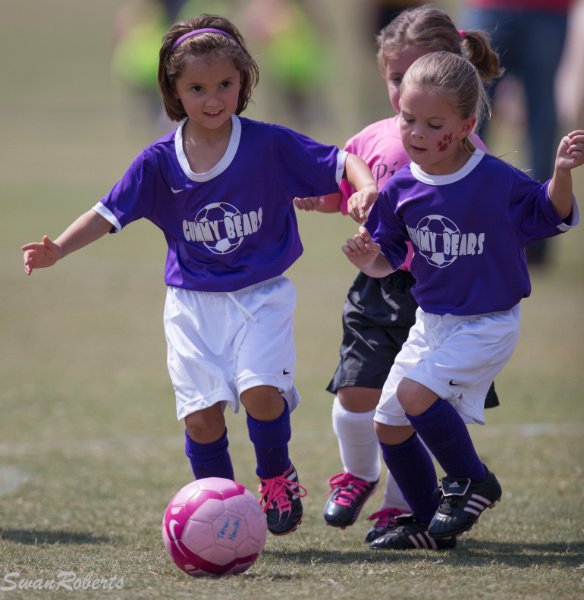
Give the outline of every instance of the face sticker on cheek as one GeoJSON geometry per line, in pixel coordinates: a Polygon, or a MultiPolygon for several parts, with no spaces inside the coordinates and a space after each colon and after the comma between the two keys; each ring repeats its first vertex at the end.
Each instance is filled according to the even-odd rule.
{"type": "Polygon", "coordinates": [[[450,133],[449,134],[445,134],[442,139],[438,142],[438,150],[441,152],[445,151],[451,144],[453,140],[453,135],[454,134],[450,133]]]}

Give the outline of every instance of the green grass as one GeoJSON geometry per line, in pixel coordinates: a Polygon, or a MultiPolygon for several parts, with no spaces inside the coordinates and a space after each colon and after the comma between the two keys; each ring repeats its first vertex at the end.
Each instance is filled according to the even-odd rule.
{"type": "MultiPolygon", "coordinates": [[[[297,286],[298,385],[304,401],[293,415],[292,456],[309,491],[304,522],[297,533],[282,539],[270,537],[259,561],[243,576],[195,581],[176,569],[166,557],[160,534],[161,516],[171,495],[192,477],[182,450],[182,426],[176,422],[174,399],[166,371],[162,323],[164,246],[161,234],[142,222],[73,256],[51,270],[24,277],[19,246],[44,234],[57,235],[71,220],[94,203],[120,175],[148,136],[128,130],[123,92],[110,75],[111,22],[118,2],[111,0],[89,3],[65,0],[27,5],[15,0],[3,0],[0,24],[0,67],[2,71],[0,176],[0,326],[0,588],[7,573],[18,572],[23,581],[55,580],[59,571],[73,571],[79,579],[115,577],[122,589],[78,592],[88,598],[314,598],[432,598],[575,599],[584,597],[584,519],[582,515],[584,447],[584,320],[584,228],[554,240],[555,261],[551,270],[533,275],[534,295],[523,303],[521,340],[512,361],[496,381],[503,406],[487,413],[488,426],[472,430],[479,452],[498,475],[504,488],[503,501],[451,552],[373,552],[361,541],[368,526],[363,518],[346,532],[324,527],[320,514],[327,478],[340,468],[335,439],[330,426],[331,397],[323,390],[336,364],[343,297],[355,272],[338,250],[355,225],[339,216],[300,215],[300,224],[307,252],[290,273],[297,286]]],[[[241,414],[228,419],[237,477],[255,490],[254,459],[241,414]]],[[[10,598],[70,598],[69,591],[17,590],[0,594],[10,598]]],[[[352,131],[330,130],[326,140],[341,144],[352,131]]],[[[576,172],[576,191],[584,199],[584,168],[576,172]]],[[[376,510],[382,494],[378,492],[365,510],[376,510]]]]}

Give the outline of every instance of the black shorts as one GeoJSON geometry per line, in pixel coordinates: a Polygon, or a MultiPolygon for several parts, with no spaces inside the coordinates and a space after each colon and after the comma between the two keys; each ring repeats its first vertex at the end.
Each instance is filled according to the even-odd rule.
{"type": "Polygon", "coordinates": [[[410,291],[415,281],[410,272],[399,270],[382,279],[371,278],[362,273],[358,274],[347,294],[344,305],[342,319],[343,337],[340,349],[340,360],[334,375],[327,388],[331,393],[336,393],[339,388],[356,386],[377,389],[381,389],[386,380],[395,358],[404,343],[415,320],[415,313],[418,306],[410,291]]]}
{"type": "MultiPolygon", "coordinates": [[[[348,292],[344,305],[342,319],[343,337],[340,349],[340,360],[332,379],[326,389],[334,394],[341,388],[347,387],[382,388],[397,355],[407,338],[411,327],[415,321],[415,314],[418,306],[410,291],[416,281],[409,271],[398,270],[384,278],[371,278],[360,272],[348,292]]],[[[493,383],[485,400],[485,407],[489,408],[500,405],[493,383]]]]}

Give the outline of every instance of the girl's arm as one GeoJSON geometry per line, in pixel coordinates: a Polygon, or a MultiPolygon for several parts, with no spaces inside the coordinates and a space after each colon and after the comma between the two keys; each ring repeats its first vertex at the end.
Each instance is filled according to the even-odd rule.
{"type": "Polygon", "coordinates": [[[385,277],[390,274],[394,270],[389,262],[380,251],[380,245],[373,241],[368,231],[365,227],[361,226],[357,234],[347,240],[346,244],[342,246],[342,250],[350,261],[365,274],[374,278],[380,278],[385,277]]]}
{"type": "Polygon", "coordinates": [[[366,163],[360,157],[349,153],[346,160],[345,167],[345,177],[356,191],[348,200],[348,214],[355,220],[360,223],[365,221],[369,210],[376,200],[378,195],[378,190],[371,171],[366,163]]]}
{"type": "Polygon", "coordinates": [[[294,198],[294,204],[297,209],[301,210],[322,212],[325,213],[330,213],[339,212],[341,200],[341,192],[321,196],[317,196],[301,198],[294,198]]]}
{"type": "MultiPolygon", "coordinates": [[[[358,191],[348,199],[348,213],[359,222],[363,222],[366,218],[366,214],[377,198],[377,188],[370,170],[366,163],[355,155],[348,153],[345,165],[344,178],[358,191]]],[[[302,198],[294,197],[294,204],[297,209],[327,213],[339,212],[343,194],[339,193],[302,198]]]]}
{"type": "Polygon", "coordinates": [[[584,164],[584,130],[576,130],[563,137],[558,148],[553,175],[549,185],[549,195],[552,203],[558,214],[563,221],[572,213],[573,191],[571,171],[572,169],[584,164]]]}
{"type": "Polygon", "coordinates": [[[44,268],[52,266],[59,260],[71,253],[97,240],[110,231],[112,227],[109,222],[93,210],[89,210],[75,221],[53,242],[46,234],[41,241],[25,244],[21,248],[24,252],[24,270],[27,275],[31,275],[34,269],[44,268]]]}

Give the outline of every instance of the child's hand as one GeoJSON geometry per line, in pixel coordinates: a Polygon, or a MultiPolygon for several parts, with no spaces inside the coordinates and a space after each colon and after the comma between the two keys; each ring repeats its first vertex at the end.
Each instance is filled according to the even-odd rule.
{"type": "Polygon", "coordinates": [[[301,198],[295,197],[293,201],[296,208],[300,210],[313,211],[318,209],[319,201],[322,197],[316,196],[309,197],[301,198]]]}
{"type": "Polygon", "coordinates": [[[339,212],[340,208],[341,197],[340,193],[328,194],[330,195],[307,197],[301,198],[295,197],[293,201],[295,207],[300,210],[324,212],[339,212]]]}
{"type": "Polygon", "coordinates": [[[378,197],[378,191],[376,187],[372,185],[373,186],[367,186],[353,194],[348,200],[347,207],[348,213],[356,222],[361,223],[365,222],[369,211],[378,197]]]}
{"type": "Polygon", "coordinates": [[[45,235],[41,243],[30,243],[22,246],[21,248],[24,252],[23,261],[24,259],[24,270],[27,275],[31,275],[34,269],[49,267],[53,265],[63,256],[63,252],[60,246],[56,244],[45,235]]]}
{"type": "Polygon", "coordinates": [[[346,244],[342,245],[342,250],[349,260],[358,268],[362,269],[373,263],[380,253],[380,245],[372,240],[371,236],[365,227],[361,226],[357,234],[347,240],[346,244]]]}
{"type": "Polygon", "coordinates": [[[576,130],[563,137],[559,145],[556,158],[556,168],[570,170],[584,164],[584,130],[576,130]]]}

